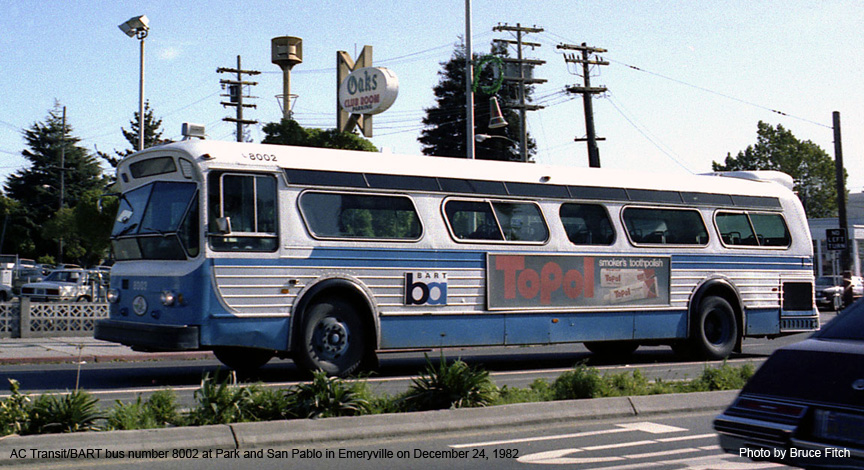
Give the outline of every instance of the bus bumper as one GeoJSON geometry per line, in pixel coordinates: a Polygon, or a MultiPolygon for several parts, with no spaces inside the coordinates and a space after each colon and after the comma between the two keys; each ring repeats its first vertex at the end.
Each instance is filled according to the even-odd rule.
{"type": "Polygon", "coordinates": [[[94,335],[96,339],[120,343],[131,347],[136,350],[155,351],[171,351],[200,350],[199,333],[199,327],[186,325],[181,326],[167,325],[152,325],[139,323],[110,320],[97,320],[94,335]]]}

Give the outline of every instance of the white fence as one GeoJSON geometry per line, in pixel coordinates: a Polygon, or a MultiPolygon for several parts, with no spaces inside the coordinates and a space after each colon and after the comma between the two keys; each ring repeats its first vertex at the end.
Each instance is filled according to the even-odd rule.
{"type": "Polygon", "coordinates": [[[32,302],[26,298],[20,298],[13,301],[0,303],[0,338],[18,338],[64,336],[92,336],[96,320],[108,317],[108,304],[103,302],[32,302]]]}

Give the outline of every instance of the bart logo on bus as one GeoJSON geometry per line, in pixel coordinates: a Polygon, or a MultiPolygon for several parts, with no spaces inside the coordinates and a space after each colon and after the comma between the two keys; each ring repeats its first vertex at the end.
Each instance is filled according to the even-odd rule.
{"type": "Polygon", "coordinates": [[[488,299],[489,309],[515,308],[619,306],[632,304],[645,305],[669,305],[669,257],[590,256],[566,255],[513,255],[489,254],[487,267],[488,299]]]}
{"type": "Polygon", "coordinates": [[[405,305],[447,305],[447,272],[419,272],[415,271],[405,273],[405,305]]]}

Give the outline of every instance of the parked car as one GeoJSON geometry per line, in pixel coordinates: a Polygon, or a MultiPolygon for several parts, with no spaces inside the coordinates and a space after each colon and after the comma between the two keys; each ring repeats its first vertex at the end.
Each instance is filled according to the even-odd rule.
{"type": "Polygon", "coordinates": [[[98,271],[88,271],[80,269],[64,269],[53,271],[40,282],[24,284],[21,289],[21,295],[29,298],[34,301],[93,301],[103,297],[106,286],[102,274],[98,271]]]}
{"type": "Polygon", "coordinates": [[[777,350],[747,383],[731,406],[715,419],[714,427],[720,436],[720,444],[724,451],[756,460],[765,460],[807,468],[864,468],[864,302],[858,302],[806,340],[777,350]]]}
{"type": "Polygon", "coordinates": [[[816,279],[815,292],[815,299],[818,307],[839,311],[843,306],[843,289],[842,280],[839,280],[832,276],[821,276],[816,279]]]}
{"type": "Polygon", "coordinates": [[[857,276],[852,276],[850,280],[851,296],[849,299],[849,295],[844,295],[844,306],[850,305],[863,297],[864,297],[864,278],[857,276]]]}
{"type": "Polygon", "coordinates": [[[11,286],[0,285],[0,302],[10,301],[14,296],[11,286]]]}
{"type": "Polygon", "coordinates": [[[12,283],[11,287],[15,293],[20,293],[21,287],[25,284],[40,282],[44,279],[48,272],[38,267],[22,267],[24,266],[17,268],[13,271],[12,283]]]}

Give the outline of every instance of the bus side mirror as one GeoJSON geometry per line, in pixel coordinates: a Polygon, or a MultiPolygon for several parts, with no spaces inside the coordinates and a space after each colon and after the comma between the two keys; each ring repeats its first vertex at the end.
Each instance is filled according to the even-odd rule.
{"type": "Polygon", "coordinates": [[[220,217],[216,219],[216,224],[218,232],[222,234],[230,234],[232,231],[231,226],[231,222],[230,217],[220,217]]]}

